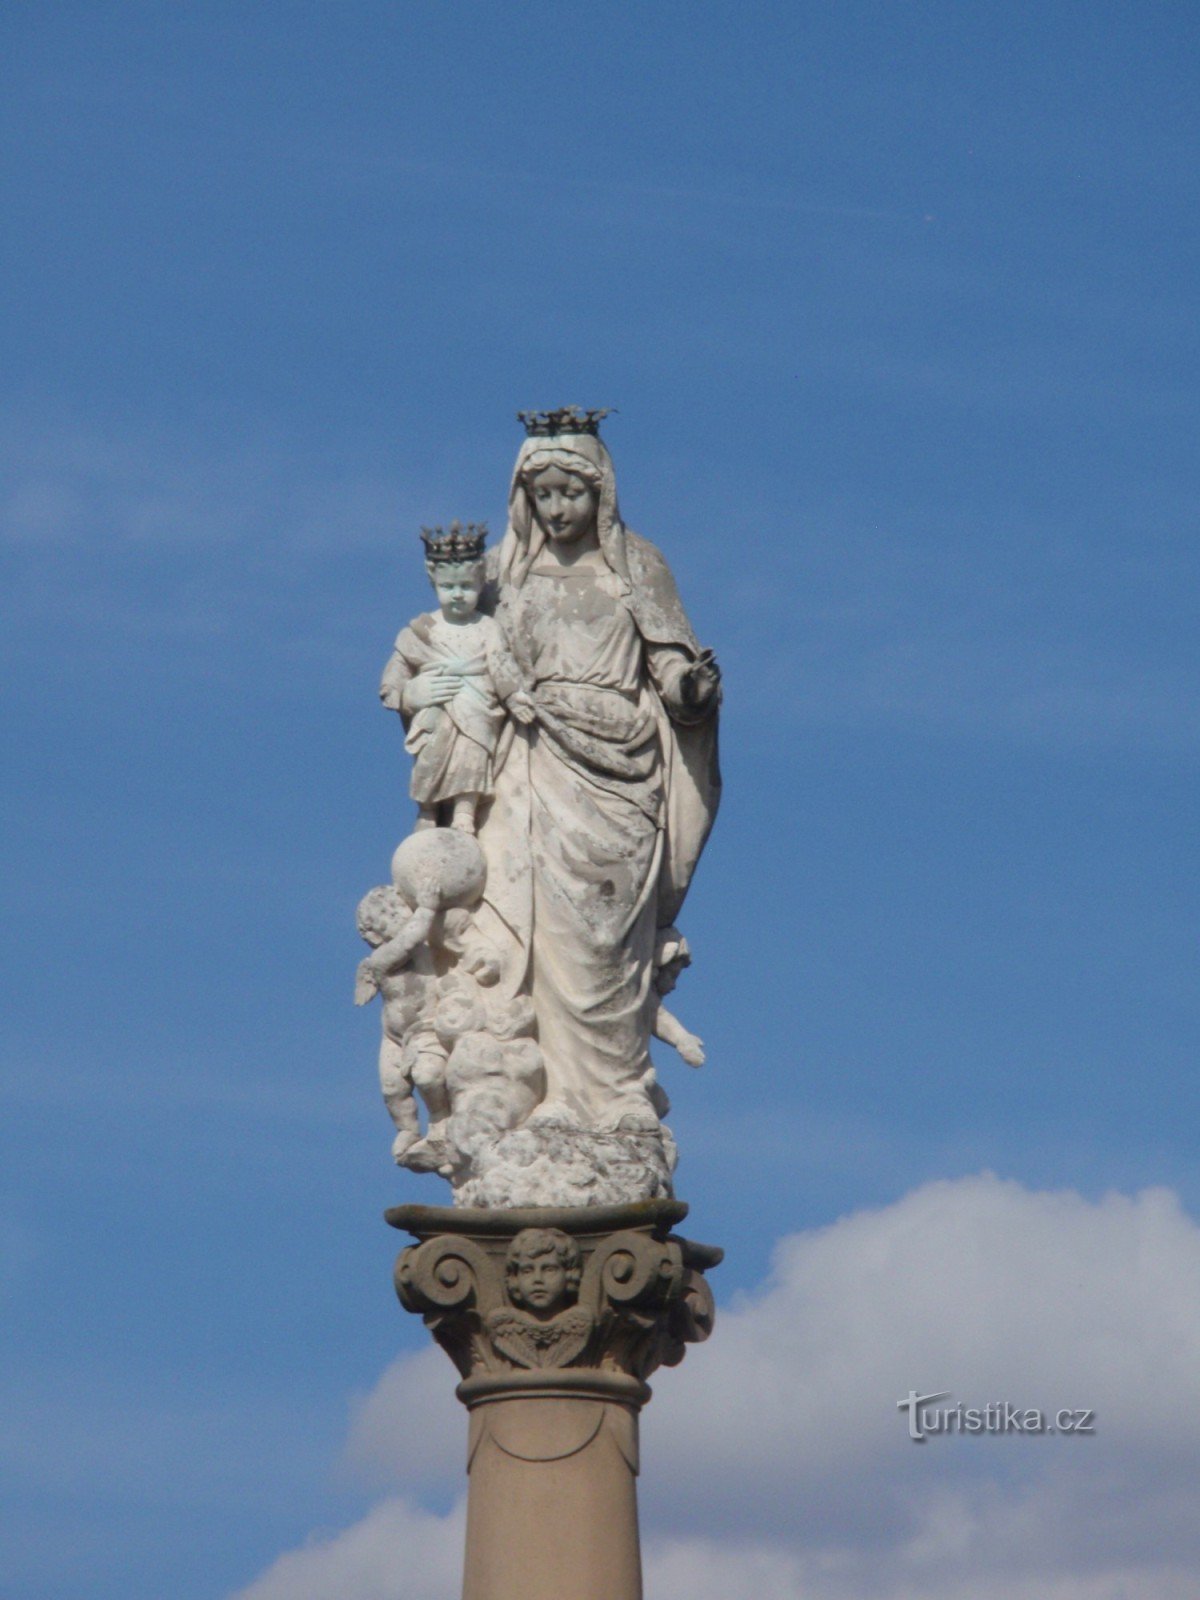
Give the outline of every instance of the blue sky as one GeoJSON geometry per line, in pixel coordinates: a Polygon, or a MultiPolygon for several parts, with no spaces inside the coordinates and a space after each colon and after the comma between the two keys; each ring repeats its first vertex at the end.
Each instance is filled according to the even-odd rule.
{"type": "MultiPolygon", "coordinates": [[[[1019,1187],[1012,1215],[1058,1238],[1038,1194],[1070,1190],[1101,1229],[1106,1193],[1165,1186],[1189,1218],[1200,1210],[1196,1141],[1197,393],[1197,18],[1179,5],[599,4],[589,9],[475,4],[201,4],[58,4],[12,8],[0,31],[0,121],[6,142],[0,412],[5,761],[0,1281],[5,1331],[6,1600],[227,1597],[318,1532],[357,1526],[380,1490],[345,1439],[353,1405],[426,1336],[392,1302],[383,1206],[436,1190],[392,1168],[373,1067],[375,1016],[353,1011],[354,907],[409,824],[406,761],[374,688],[395,629],[427,604],[415,530],[457,515],[501,526],[520,407],[605,404],[625,518],[667,552],[698,630],[725,667],[725,807],[685,916],[696,959],[676,1009],[709,1045],[702,1074],[663,1060],[695,1234],[728,1247],[717,1288],[764,1304],[775,1245],[877,1207],[882,1239],[922,1185],[969,1209],[983,1170],[1019,1187]]],[[[410,1495],[439,1517],[454,1497],[450,1480],[410,1495]]],[[[855,1549],[889,1551],[877,1527],[855,1549]]]]}

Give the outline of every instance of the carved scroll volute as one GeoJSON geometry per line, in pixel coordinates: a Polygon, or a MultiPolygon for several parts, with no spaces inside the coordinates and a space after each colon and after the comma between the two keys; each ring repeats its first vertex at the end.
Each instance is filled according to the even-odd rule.
{"type": "Polygon", "coordinates": [[[592,1253],[585,1268],[581,1299],[600,1313],[612,1308],[647,1310],[656,1310],[667,1304],[680,1287],[684,1273],[680,1248],[673,1240],[658,1240],[646,1233],[625,1231],[606,1238],[592,1253]]]}
{"type": "Polygon", "coordinates": [[[406,1310],[421,1313],[434,1338],[442,1345],[464,1377],[488,1362],[490,1343],[483,1333],[484,1319],[504,1298],[496,1265],[479,1245],[464,1237],[442,1235],[400,1252],[393,1277],[398,1297],[406,1310]]]}
{"type": "Polygon", "coordinates": [[[684,1359],[687,1344],[703,1342],[712,1334],[715,1318],[715,1303],[711,1288],[700,1271],[688,1267],[684,1273],[680,1292],[669,1308],[665,1336],[659,1354],[660,1364],[667,1366],[676,1366],[684,1359]]]}
{"type": "Polygon", "coordinates": [[[600,1367],[643,1378],[662,1363],[664,1339],[668,1336],[669,1308],[682,1291],[685,1274],[680,1247],[674,1240],[662,1240],[646,1232],[625,1231],[612,1235],[596,1247],[586,1265],[580,1301],[595,1309],[599,1325],[600,1367]]]}

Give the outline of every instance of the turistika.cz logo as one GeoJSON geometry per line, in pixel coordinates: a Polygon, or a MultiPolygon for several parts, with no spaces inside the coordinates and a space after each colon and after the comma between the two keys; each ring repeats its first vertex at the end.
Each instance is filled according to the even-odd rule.
{"type": "Polygon", "coordinates": [[[899,1410],[908,1412],[908,1435],[913,1442],[921,1443],[931,1436],[1005,1434],[1053,1435],[1057,1434],[1082,1435],[1095,1433],[1095,1411],[1089,1408],[1064,1408],[1051,1412],[994,1401],[982,1407],[968,1407],[960,1404],[943,1408],[936,1403],[951,1398],[950,1391],[922,1394],[910,1390],[907,1396],[896,1403],[899,1410]]]}

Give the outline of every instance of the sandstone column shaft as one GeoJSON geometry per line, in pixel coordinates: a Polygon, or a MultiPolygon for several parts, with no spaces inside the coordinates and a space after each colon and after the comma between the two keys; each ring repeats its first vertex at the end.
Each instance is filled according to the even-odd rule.
{"type": "Polygon", "coordinates": [[[636,1493],[637,1416],[632,1406],[586,1398],[548,1395],[485,1400],[472,1411],[467,1536],[462,1600],[642,1600],[636,1493]]]}
{"type": "Polygon", "coordinates": [[[492,1211],[405,1206],[388,1212],[388,1221],[413,1233],[420,1242],[401,1252],[395,1272],[403,1306],[419,1313],[463,1375],[457,1394],[470,1413],[468,1518],[463,1600],[642,1600],[636,1492],[639,1412],[651,1393],[644,1378],[658,1366],[678,1364],[688,1344],[709,1336],[714,1308],[702,1271],[720,1261],[721,1251],[685,1240],[668,1231],[688,1210],[681,1202],[663,1200],[623,1206],[492,1211]]]}

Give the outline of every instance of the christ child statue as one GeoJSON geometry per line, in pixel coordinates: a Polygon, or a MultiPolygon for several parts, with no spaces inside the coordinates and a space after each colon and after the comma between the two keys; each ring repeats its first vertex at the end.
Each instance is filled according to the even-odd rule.
{"type": "Polygon", "coordinates": [[[478,610],[484,580],[483,555],[487,526],[454,522],[449,529],[422,529],[427,569],[441,609],[418,617],[400,632],[379,689],[384,705],[399,712],[407,728],[406,749],[415,758],[410,791],[418,806],[418,829],[438,826],[449,812],[450,826],[474,834],[478,802],[492,792],[493,761],[506,707],[520,722],[531,722],[535,711],[496,621],[478,610]]]}

